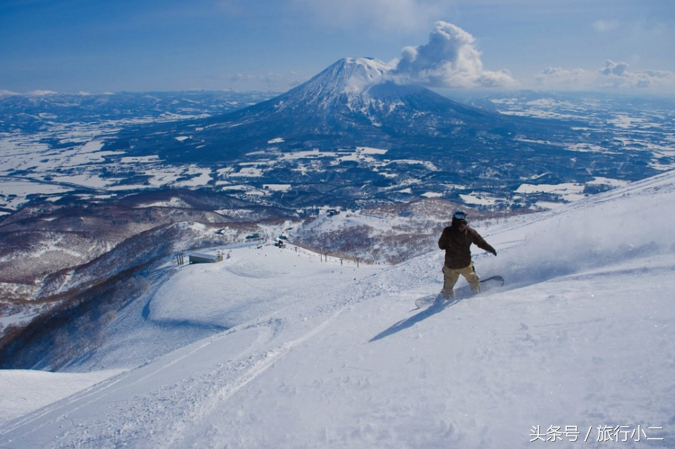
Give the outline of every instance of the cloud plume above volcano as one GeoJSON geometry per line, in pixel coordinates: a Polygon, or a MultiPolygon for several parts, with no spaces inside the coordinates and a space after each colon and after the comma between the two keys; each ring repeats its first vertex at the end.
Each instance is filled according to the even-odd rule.
{"type": "Polygon", "coordinates": [[[481,58],[481,53],[476,47],[476,40],[471,34],[453,24],[442,21],[437,21],[431,33],[427,44],[414,47],[410,46],[404,48],[401,57],[394,62],[395,66],[391,73],[398,82],[420,84],[428,87],[441,88],[502,87],[512,87],[517,83],[507,70],[495,71],[484,70],[481,58]]]}

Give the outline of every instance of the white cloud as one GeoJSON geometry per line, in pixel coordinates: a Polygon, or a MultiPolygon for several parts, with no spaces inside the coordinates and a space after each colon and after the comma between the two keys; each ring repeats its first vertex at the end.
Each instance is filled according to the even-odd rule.
{"type": "Polygon", "coordinates": [[[537,84],[547,88],[562,89],[587,89],[594,81],[596,75],[583,69],[567,69],[556,67],[549,67],[540,73],[535,80],[537,84]]]}
{"type": "Polygon", "coordinates": [[[535,79],[536,84],[545,88],[555,88],[580,90],[595,89],[647,89],[669,91],[675,90],[675,72],[658,70],[630,71],[628,63],[607,60],[604,66],[595,72],[579,69],[548,68],[539,74],[535,79]]]}
{"type": "Polygon", "coordinates": [[[291,0],[291,4],[303,13],[309,12],[316,17],[324,24],[335,28],[339,28],[368,30],[373,28],[388,31],[411,31],[423,29],[436,17],[442,12],[441,4],[436,0],[342,0],[338,1],[330,0],[291,0]]]}
{"type": "Polygon", "coordinates": [[[438,21],[431,33],[427,44],[414,47],[410,46],[403,49],[401,57],[395,62],[395,68],[391,73],[398,82],[421,84],[429,87],[446,88],[497,87],[512,86],[516,84],[509,72],[504,70],[495,72],[484,70],[481,58],[481,53],[477,49],[475,39],[470,33],[450,23],[438,21]]]}
{"type": "Polygon", "coordinates": [[[619,77],[626,76],[630,76],[627,72],[628,64],[623,62],[617,63],[610,60],[606,60],[605,67],[599,70],[599,74],[606,76],[615,76],[619,77]]]}
{"type": "Polygon", "coordinates": [[[606,60],[604,68],[600,69],[598,82],[602,87],[627,88],[675,88],[675,72],[652,70],[632,72],[628,70],[628,64],[621,62],[617,63],[610,60],[606,60]]]}
{"type": "Polygon", "coordinates": [[[607,32],[615,29],[619,27],[619,22],[616,20],[598,20],[593,23],[593,27],[596,31],[601,32],[607,32]]]}

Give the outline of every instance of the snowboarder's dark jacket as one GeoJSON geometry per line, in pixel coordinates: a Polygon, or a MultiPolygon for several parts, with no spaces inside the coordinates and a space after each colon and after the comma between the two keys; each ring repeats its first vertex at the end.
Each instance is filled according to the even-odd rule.
{"type": "Polygon", "coordinates": [[[491,253],[496,254],[495,249],[490,245],[472,228],[467,225],[465,221],[461,220],[453,220],[452,225],[445,228],[438,242],[439,249],[445,250],[445,266],[451,269],[460,269],[468,267],[471,263],[471,257],[470,246],[472,243],[476,245],[480,248],[491,253]]]}

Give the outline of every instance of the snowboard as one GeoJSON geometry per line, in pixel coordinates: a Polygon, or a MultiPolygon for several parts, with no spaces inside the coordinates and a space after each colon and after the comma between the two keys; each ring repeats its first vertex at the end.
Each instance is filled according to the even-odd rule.
{"type": "MultiPolygon", "coordinates": [[[[471,289],[469,285],[464,286],[454,290],[454,298],[437,303],[442,306],[458,302],[464,299],[474,296],[475,294],[471,289]]],[[[494,288],[502,286],[504,283],[504,278],[501,276],[494,276],[480,280],[481,288],[481,294],[494,288]]],[[[427,295],[419,298],[415,301],[415,305],[419,308],[425,308],[435,304],[439,294],[433,294],[431,295],[427,295]]]]}

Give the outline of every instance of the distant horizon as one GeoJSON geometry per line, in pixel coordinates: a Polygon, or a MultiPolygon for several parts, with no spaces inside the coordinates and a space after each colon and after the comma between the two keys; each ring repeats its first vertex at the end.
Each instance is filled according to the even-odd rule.
{"type": "MultiPolygon", "coordinates": [[[[667,97],[675,100],[675,92],[656,92],[636,89],[619,91],[615,90],[575,90],[522,88],[512,89],[450,89],[428,88],[434,92],[445,97],[460,96],[488,96],[493,95],[530,92],[538,94],[561,95],[595,95],[611,97],[667,97]]],[[[56,95],[89,96],[96,96],[130,94],[148,94],[155,93],[159,94],[182,93],[223,93],[281,95],[295,88],[292,87],[285,91],[243,90],[229,88],[217,89],[202,89],[150,90],[128,90],[97,92],[79,91],[51,91],[39,89],[22,92],[17,92],[0,89],[0,99],[13,96],[30,97],[35,97],[56,95]]]]}

